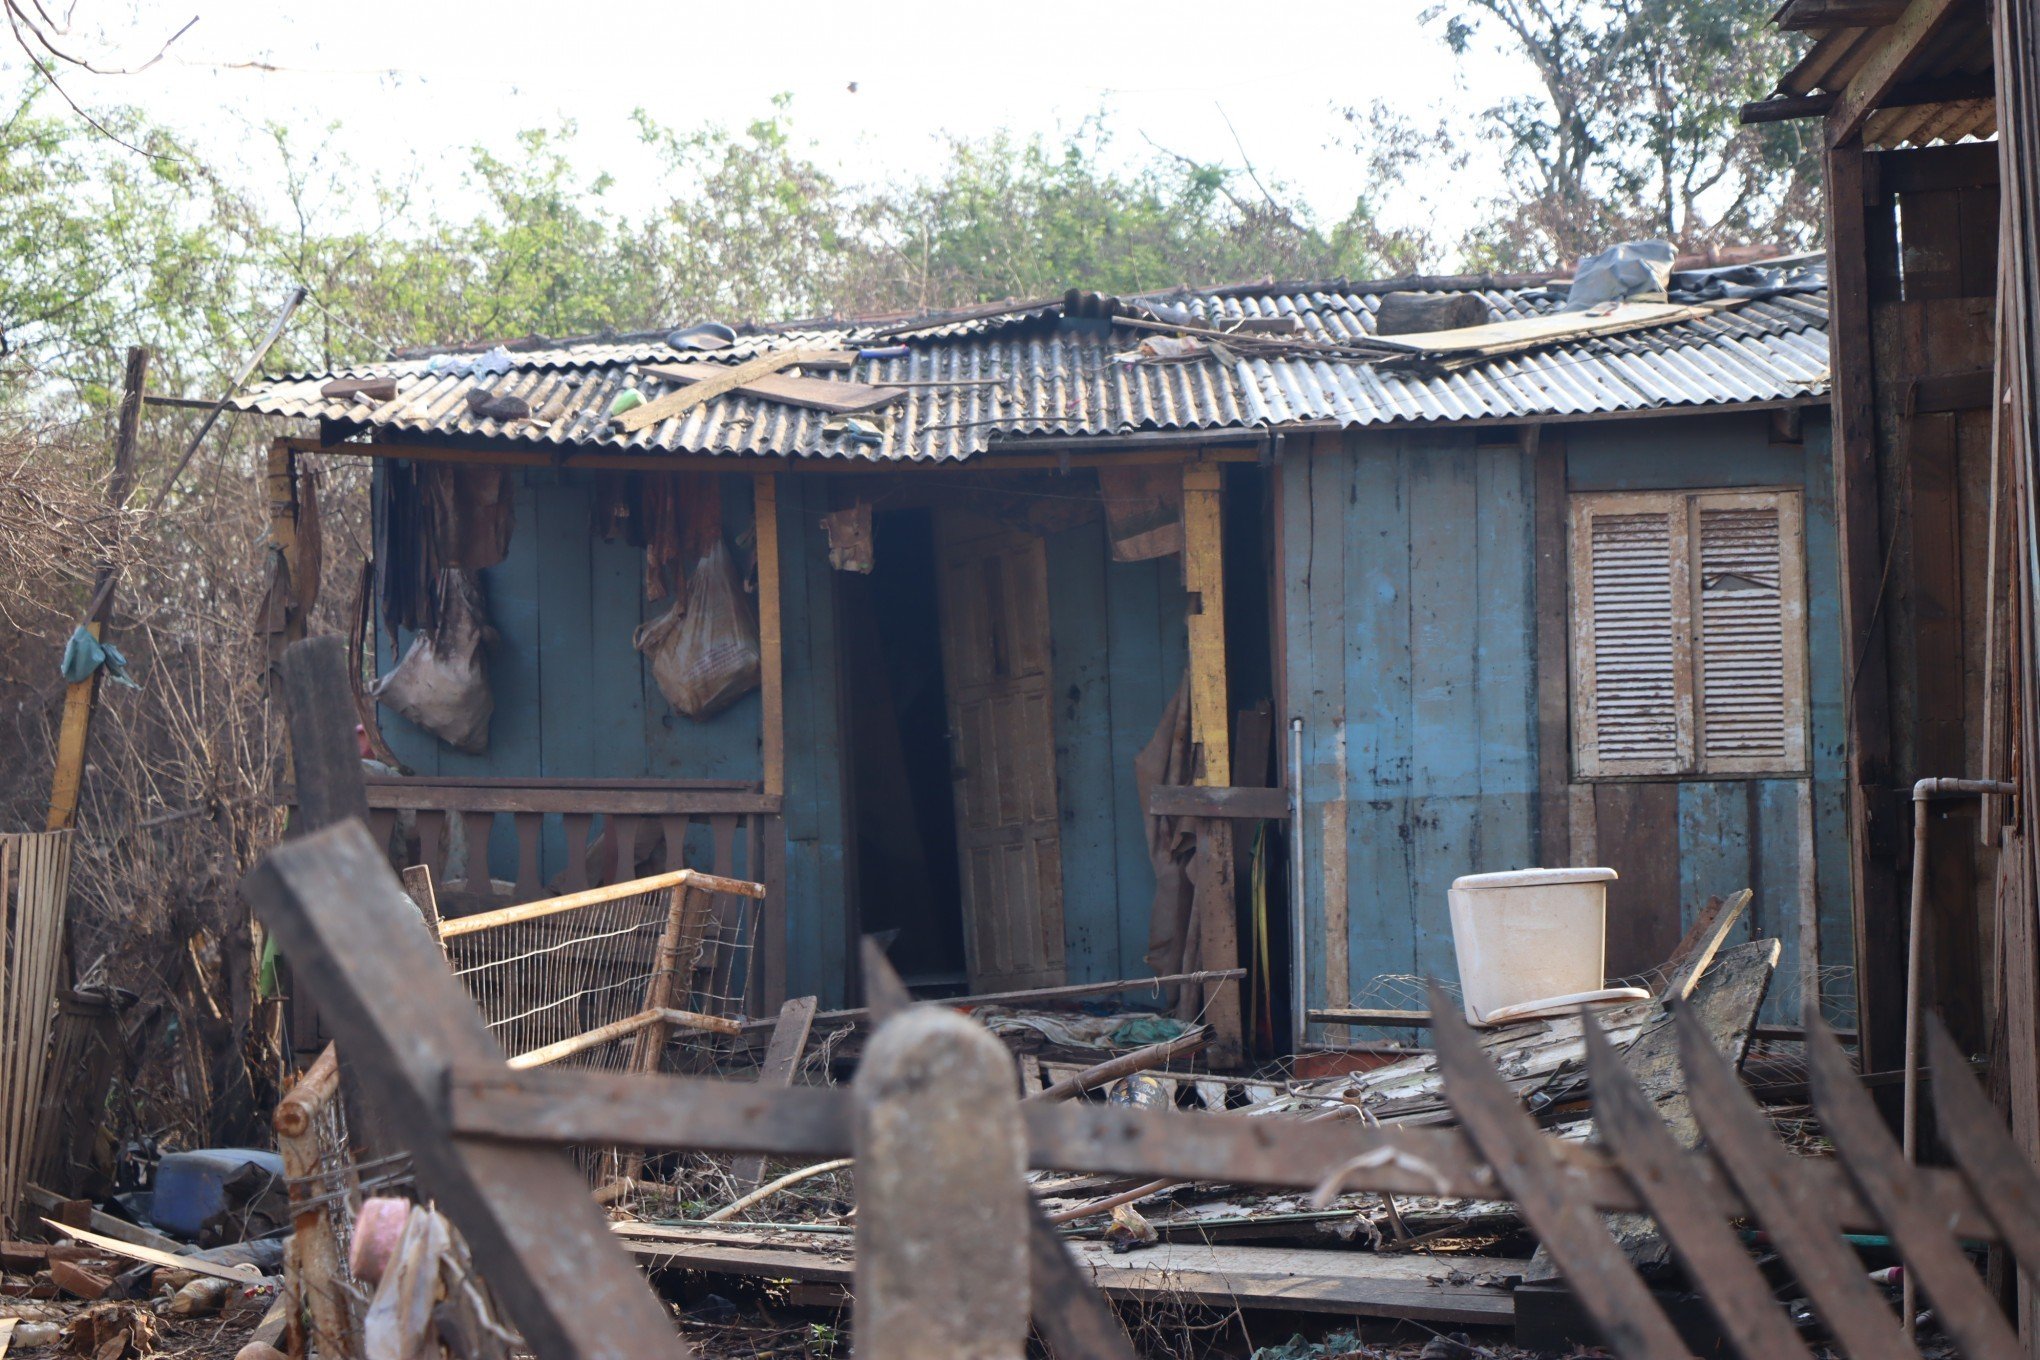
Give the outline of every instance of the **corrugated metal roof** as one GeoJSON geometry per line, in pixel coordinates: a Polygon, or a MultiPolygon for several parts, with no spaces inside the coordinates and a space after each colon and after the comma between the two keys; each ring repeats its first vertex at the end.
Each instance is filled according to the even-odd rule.
{"type": "MultiPolygon", "coordinates": [[[[715,355],[681,353],[654,336],[536,345],[511,354],[511,372],[480,378],[433,369],[430,358],[409,358],[269,381],[234,401],[237,409],[377,430],[386,437],[469,436],[540,448],[594,447],[710,454],[775,454],[872,460],[954,461],[1030,436],[1120,436],[1138,432],[1255,430],[1314,421],[1352,425],[1569,415],[1781,400],[1819,395],[1827,389],[1826,294],[1781,294],[1696,320],[1500,358],[1447,374],[1429,374],[1349,359],[1212,354],[1191,361],[1124,361],[1148,334],[1035,304],[997,315],[937,318],[921,330],[895,323],[756,334],[715,355]],[[902,343],[906,358],[860,359],[840,377],[860,382],[909,384],[907,398],[860,416],[881,431],[876,445],[827,428],[834,417],[766,400],[727,395],[632,435],[617,431],[606,418],[611,401],[629,385],[654,398],[668,388],[640,366],[683,359],[735,362],[769,349],[902,343]],[[321,396],[319,388],[334,376],[397,376],[398,397],[382,404],[321,396]],[[472,416],[467,395],[476,388],[522,397],[539,418],[504,425],[472,416]]],[[[1335,283],[1169,297],[1170,302],[1219,327],[1248,318],[1294,317],[1300,339],[1348,344],[1371,336],[1383,292],[1335,283]]],[[[1537,289],[1476,289],[1498,321],[1554,311],[1557,297],[1537,289]]]]}

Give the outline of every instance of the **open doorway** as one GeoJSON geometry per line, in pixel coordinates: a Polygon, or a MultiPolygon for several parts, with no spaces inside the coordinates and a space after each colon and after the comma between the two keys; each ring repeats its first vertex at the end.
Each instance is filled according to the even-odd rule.
{"type": "Polygon", "coordinates": [[[874,519],[874,570],[868,575],[845,574],[840,580],[851,752],[851,822],[856,836],[859,929],[887,941],[888,956],[908,986],[924,993],[962,993],[967,986],[958,853],[941,648],[937,560],[933,515],[918,508],[878,513],[874,519]]]}

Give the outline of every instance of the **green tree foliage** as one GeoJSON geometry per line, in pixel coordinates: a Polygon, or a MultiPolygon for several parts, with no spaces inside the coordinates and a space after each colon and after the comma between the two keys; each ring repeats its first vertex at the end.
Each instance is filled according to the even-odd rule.
{"type": "Polygon", "coordinates": [[[1799,247],[1816,237],[1819,219],[1817,146],[1809,130],[1795,122],[1743,128],[1736,117],[1741,103],[1762,96],[1794,58],[1793,38],[1771,25],[1772,0],[1443,0],[1426,12],[1455,52],[1489,41],[1528,60],[1540,79],[1541,95],[1498,100],[1479,114],[1480,134],[1499,144],[1510,181],[1491,218],[1466,245],[1471,260],[1503,267],[1532,267],[1566,261],[1621,239],[1657,235],[1690,250],[1757,242],[1799,247]]]}

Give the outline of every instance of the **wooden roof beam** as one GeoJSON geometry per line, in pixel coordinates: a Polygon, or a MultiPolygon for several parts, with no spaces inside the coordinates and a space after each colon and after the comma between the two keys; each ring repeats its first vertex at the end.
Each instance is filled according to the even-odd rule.
{"type": "Polygon", "coordinates": [[[1778,27],[1790,31],[1847,27],[1883,27],[1896,21],[1906,9],[1905,0],[1788,0],[1775,17],[1778,27]]]}
{"type": "MultiPolygon", "coordinates": [[[[1943,104],[1994,98],[1995,88],[1992,73],[1974,73],[1898,84],[1881,100],[1880,107],[1885,109],[1943,104]]],[[[1803,95],[1778,95],[1744,104],[1738,119],[1744,124],[1767,123],[1827,115],[1841,99],[1840,92],[1824,91],[1803,95]]]]}
{"type": "Polygon", "coordinates": [[[1827,116],[1827,141],[1831,148],[1857,139],[1870,115],[1885,104],[1908,64],[1957,6],[1960,0],[1910,0],[1902,15],[1890,25],[1884,42],[1849,81],[1827,116]]]}

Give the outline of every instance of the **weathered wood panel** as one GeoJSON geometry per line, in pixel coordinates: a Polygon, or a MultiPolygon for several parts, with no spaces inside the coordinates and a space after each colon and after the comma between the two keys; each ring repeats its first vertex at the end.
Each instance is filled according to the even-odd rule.
{"type": "Polygon", "coordinates": [[[1305,719],[1304,797],[1308,831],[1305,916],[1308,996],[1340,1003],[1383,973],[1455,972],[1445,890],[1459,874],[1529,863],[1533,856],[1537,782],[1533,616],[1534,549],[1530,515],[1531,461],[1516,445],[1479,446],[1470,430],[1325,439],[1290,452],[1283,471],[1285,620],[1289,644],[1287,710],[1305,719]]]}
{"type": "MultiPolygon", "coordinates": [[[[1802,891],[1797,779],[1603,781],[1552,791],[1540,777],[1570,771],[1570,751],[1540,762],[1536,580],[1537,514],[1564,516],[1564,504],[1540,505],[1570,491],[1785,487],[1804,489],[1811,749],[1816,856],[1832,868],[1815,879],[1828,947],[1844,958],[1848,947],[1835,539],[1825,420],[1809,417],[1805,444],[1772,444],[1763,416],[1702,416],[1568,429],[1561,455],[1565,482],[1539,487],[1534,455],[1515,445],[1480,444],[1472,432],[1354,434],[1291,442],[1281,474],[1287,713],[1304,718],[1306,992],[1312,1005],[1344,1003],[1381,973],[1455,972],[1444,891],[1456,875],[1536,863],[1540,796],[1592,834],[1594,860],[1623,872],[1610,898],[1609,969],[1616,976],[1660,963],[1705,898],[1751,886],[1759,895],[1749,928],[1780,939],[1788,954],[1781,977],[1796,978],[1802,891]]],[[[1766,1018],[1788,1019],[1797,1003],[1797,986],[1778,986],[1766,1018]]]]}
{"type": "Polygon", "coordinates": [[[1182,674],[1185,658],[1184,600],[1177,557],[1125,563],[1111,561],[1104,523],[1094,520],[1046,539],[1061,818],[1066,968],[1070,982],[1109,980],[1143,973],[1154,884],[1133,770],[1133,759],[1152,737],[1182,674]]]}

